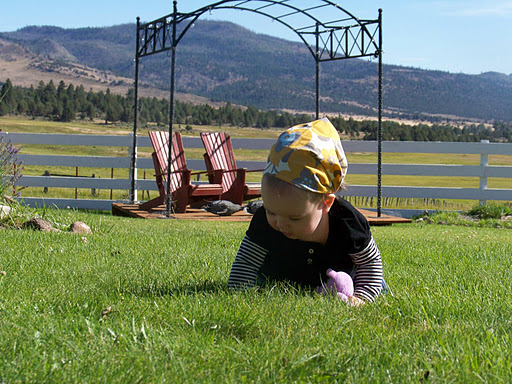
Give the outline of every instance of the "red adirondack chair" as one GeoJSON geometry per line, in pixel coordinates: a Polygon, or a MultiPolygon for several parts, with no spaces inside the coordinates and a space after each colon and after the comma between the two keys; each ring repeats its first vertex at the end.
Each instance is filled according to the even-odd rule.
{"type": "MultiPolygon", "coordinates": [[[[191,184],[191,175],[193,175],[206,172],[196,172],[192,173],[187,167],[182,141],[181,134],[173,131],[171,165],[170,180],[171,178],[170,189],[172,194],[173,208],[175,213],[184,213],[188,204],[199,203],[214,200],[219,200],[223,191],[223,187],[220,183],[200,184],[195,185],[191,184]]],[[[157,206],[165,203],[167,187],[167,173],[169,150],[169,136],[168,132],[160,131],[150,131],[149,136],[154,149],[152,156],[156,174],[156,181],[159,191],[159,196],[140,205],[140,209],[148,211],[157,206]]]]}
{"type": "Polygon", "coordinates": [[[205,164],[208,172],[210,183],[218,182],[220,173],[223,190],[221,198],[241,205],[243,201],[261,197],[261,183],[246,183],[246,172],[261,172],[264,170],[248,170],[241,168],[237,168],[236,162],[229,134],[222,132],[202,132],[201,136],[206,152],[204,155],[205,164]]]}

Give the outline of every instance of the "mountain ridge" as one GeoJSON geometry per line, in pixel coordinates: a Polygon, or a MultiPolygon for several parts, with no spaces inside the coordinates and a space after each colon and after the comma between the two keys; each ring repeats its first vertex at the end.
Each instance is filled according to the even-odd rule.
{"type": "MultiPolygon", "coordinates": [[[[304,44],[252,32],[234,23],[205,20],[198,20],[181,41],[177,50],[177,90],[183,94],[191,94],[218,102],[229,102],[239,105],[251,105],[263,109],[314,110],[314,60],[304,44]]],[[[464,118],[486,121],[500,120],[512,121],[512,75],[493,72],[472,75],[384,64],[383,90],[385,115],[408,118],[422,116],[433,119],[464,118]]],[[[67,81],[72,82],[89,78],[80,72],[95,71],[104,77],[98,75],[96,81],[100,86],[123,87],[127,89],[133,85],[135,42],[135,24],[122,24],[118,26],[70,29],[48,26],[29,26],[14,32],[0,33],[0,59],[6,62],[7,52],[15,50],[12,46],[7,50],[7,44],[13,44],[40,63],[40,71],[46,73],[76,66],[82,67],[70,71],[67,81]]],[[[356,59],[321,63],[320,82],[321,112],[375,115],[377,104],[377,63],[356,59]]],[[[147,93],[162,97],[168,94],[169,72],[169,60],[166,54],[141,59],[140,78],[142,87],[147,93]]],[[[0,72],[0,81],[5,81],[4,72],[0,72]]]]}

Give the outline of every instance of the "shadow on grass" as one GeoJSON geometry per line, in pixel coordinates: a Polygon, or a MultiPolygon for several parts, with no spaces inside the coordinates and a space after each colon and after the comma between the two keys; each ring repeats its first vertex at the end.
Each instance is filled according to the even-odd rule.
{"type": "Polygon", "coordinates": [[[160,285],[151,283],[147,285],[122,288],[118,291],[123,294],[129,294],[141,297],[153,297],[174,296],[185,295],[210,294],[228,293],[227,282],[223,281],[205,281],[203,282],[189,283],[181,285],[160,285]]]}
{"type": "Polygon", "coordinates": [[[228,289],[226,280],[218,281],[209,280],[194,282],[186,282],[181,284],[177,283],[173,284],[172,282],[166,283],[159,280],[146,283],[130,283],[125,281],[124,284],[119,285],[117,289],[117,293],[139,297],[146,297],[151,298],[153,297],[201,295],[223,295],[244,292],[251,292],[260,295],[271,295],[277,297],[290,295],[307,297],[317,294],[315,287],[304,287],[288,282],[281,281],[277,282],[268,282],[252,288],[238,290],[228,289]]]}

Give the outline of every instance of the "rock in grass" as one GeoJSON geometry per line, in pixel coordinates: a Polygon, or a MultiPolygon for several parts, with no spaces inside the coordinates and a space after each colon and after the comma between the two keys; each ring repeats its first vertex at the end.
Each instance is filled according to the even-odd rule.
{"type": "Polygon", "coordinates": [[[246,207],[244,207],[244,209],[247,213],[251,214],[255,214],[255,213],[259,208],[263,206],[263,201],[261,200],[256,200],[248,203],[246,207]]]}
{"type": "Polygon", "coordinates": [[[47,221],[40,218],[33,218],[33,219],[26,221],[22,226],[23,229],[31,229],[46,232],[58,231],[58,229],[54,228],[53,227],[51,223],[47,221]]]}
{"type": "Polygon", "coordinates": [[[69,230],[73,233],[77,233],[88,234],[92,233],[91,228],[85,223],[81,221],[76,221],[71,224],[69,230]]]}
{"type": "Polygon", "coordinates": [[[207,212],[215,214],[219,216],[229,216],[237,212],[242,210],[242,207],[239,205],[226,200],[217,200],[203,206],[202,209],[207,212]]]}

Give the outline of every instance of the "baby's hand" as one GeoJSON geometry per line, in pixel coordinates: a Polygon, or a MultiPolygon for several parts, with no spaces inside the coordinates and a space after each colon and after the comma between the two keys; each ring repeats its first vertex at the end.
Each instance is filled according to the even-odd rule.
{"type": "Polygon", "coordinates": [[[352,306],[359,306],[365,304],[365,301],[355,296],[352,296],[348,297],[348,304],[352,306]]]}

